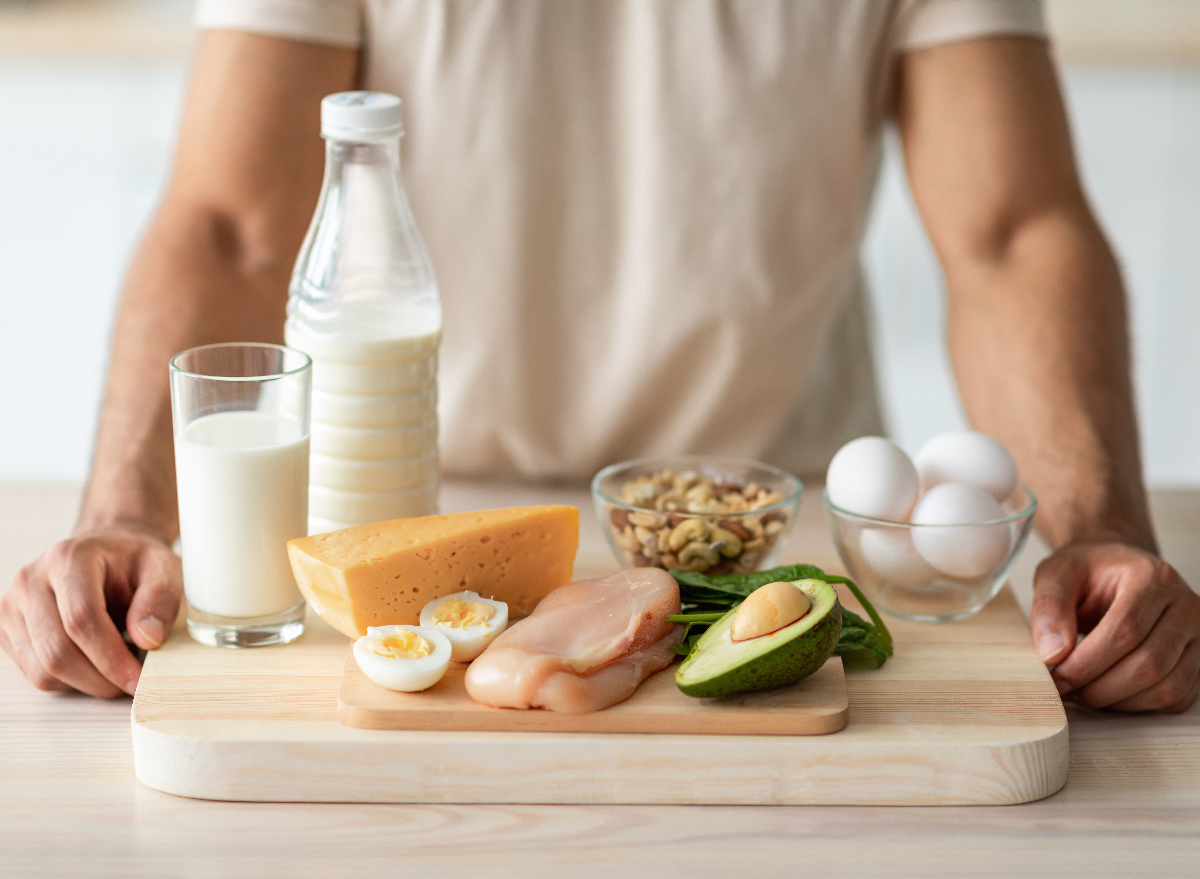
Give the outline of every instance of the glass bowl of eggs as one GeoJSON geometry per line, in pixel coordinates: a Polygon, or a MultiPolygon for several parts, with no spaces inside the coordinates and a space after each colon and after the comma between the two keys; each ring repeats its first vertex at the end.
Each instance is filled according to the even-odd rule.
{"type": "Polygon", "coordinates": [[[1037,503],[1032,491],[1018,483],[1016,463],[1004,447],[986,435],[971,431],[957,431],[936,436],[912,459],[890,441],[880,437],[863,437],[849,442],[834,456],[827,473],[824,504],[833,542],[850,575],[879,610],[897,618],[923,622],[946,622],[968,617],[982,609],[1003,586],[1030,532],[1037,503]]]}
{"type": "Polygon", "coordinates": [[[591,485],[594,507],[614,556],[627,568],[650,566],[710,574],[740,573],[768,568],[776,561],[792,526],[804,487],[792,474],[767,464],[734,458],[695,456],[676,456],[630,460],[606,467],[596,474],[591,485]]]}

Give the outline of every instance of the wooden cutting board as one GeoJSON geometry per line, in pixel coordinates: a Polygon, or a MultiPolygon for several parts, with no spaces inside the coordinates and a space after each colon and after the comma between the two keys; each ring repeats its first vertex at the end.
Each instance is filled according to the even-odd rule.
{"type": "MultiPolygon", "coordinates": [[[[812,736],[518,731],[373,730],[349,727],[338,721],[338,699],[349,641],[310,613],[305,636],[290,646],[237,651],[208,648],[190,640],[180,624],[166,644],[147,659],[133,708],[133,746],[137,778],[152,788],[188,797],[250,801],[480,803],[702,803],[725,804],[1012,804],[1048,797],[1065,783],[1068,763],[1066,714],[1046,670],[1035,656],[1027,624],[1007,589],[974,618],[940,625],[891,622],[897,654],[880,670],[845,666],[849,722],[839,733],[812,736]]],[[[577,561],[576,577],[602,576],[613,571],[611,558],[596,556],[577,561]]],[[[835,560],[809,555],[808,559],[836,571],[835,560]]]]}
{"type": "Polygon", "coordinates": [[[694,699],[680,692],[674,680],[677,663],[648,678],[629,699],[602,711],[580,714],[565,714],[542,710],[497,709],[478,704],[467,695],[464,685],[465,664],[453,663],[439,684],[421,693],[399,693],[375,684],[362,673],[350,649],[345,662],[338,699],[338,718],[352,727],[383,730],[413,730],[753,735],[820,735],[838,731],[846,726],[848,699],[841,658],[835,657],[797,686],[715,699],[694,699]]]}

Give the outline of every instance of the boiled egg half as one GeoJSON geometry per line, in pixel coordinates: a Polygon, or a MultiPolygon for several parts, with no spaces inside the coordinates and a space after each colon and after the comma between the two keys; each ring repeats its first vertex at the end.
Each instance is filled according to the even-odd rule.
{"type": "Polygon", "coordinates": [[[449,639],[439,629],[410,625],[368,627],[368,634],[355,641],[353,650],[356,661],[363,673],[372,681],[386,688],[403,692],[414,692],[426,689],[437,683],[444,675],[451,659],[452,649],[449,639]]]}
{"type": "Polygon", "coordinates": [[[479,656],[495,637],[506,629],[509,617],[508,606],[503,602],[485,598],[468,590],[434,599],[421,610],[420,621],[422,627],[434,629],[448,639],[452,647],[452,660],[460,662],[469,662],[479,656]]]}

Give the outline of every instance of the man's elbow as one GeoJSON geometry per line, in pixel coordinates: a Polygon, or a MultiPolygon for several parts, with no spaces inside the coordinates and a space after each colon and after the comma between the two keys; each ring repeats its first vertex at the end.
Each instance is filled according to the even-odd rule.
{"type": "Polygon", "coordinates": [[[232,207],[194,197],[173,197],[168,194],[154,222],[152,233],[162,236],[213,266],[247,279],[255,279],[290,274],[305,230],[294,223],[282,224],[267,211],[251,207],[232,207]]]}
{"type": "Polygon", "coordinates": [[[977,218],[969,218],[948,226],[933,237],[935,246],[948,273],[960,267],[994,271],[1016,266],[1035,256],[1057,255],[1068,259],[1075,255],[1087,255],[1091,260],[1101,255],[1111,261],[1111,253],[1101,230],[1081,193],[1078,197],[1060,199],[1022,210],[999,209],[977,218]]]}

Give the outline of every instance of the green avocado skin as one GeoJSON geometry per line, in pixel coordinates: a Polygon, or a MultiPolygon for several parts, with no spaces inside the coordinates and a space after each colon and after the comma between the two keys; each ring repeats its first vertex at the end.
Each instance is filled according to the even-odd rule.
{"type": "Polygon", "coordinates": [[[676,678],[679,689],[687,695],[699,698],[713,698],[738,693],[769,689],[793,684],[814,673],[832,656],[839,640],[842,618],[840,602],[835,599],[833,606],[824,618],[808,632],[785,643],[773,650],[719,675],[707,679],[685,683],[676,678]]]}

